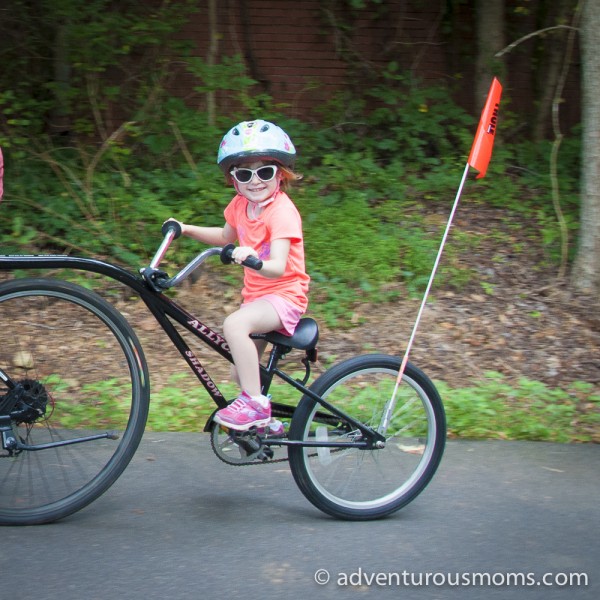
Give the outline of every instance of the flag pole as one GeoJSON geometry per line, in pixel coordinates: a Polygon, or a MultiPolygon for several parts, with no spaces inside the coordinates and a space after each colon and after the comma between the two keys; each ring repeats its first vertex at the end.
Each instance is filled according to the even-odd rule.
{"type": "Polygon", "coordinates": [[[396,381],[391,400],[389,403],[380,428],[380,432],[385,431],[387,429],[393,408],[395,404],[395,398],[405,370],[408,359],[416,334],[428,297],[435,276],[452,223],[469,170],[469,163],[467,163],[464,170],[463,174],[455,199],[440,245],[434,264],[416,319],[404,355],[396,381]]]}
{"type": "Polygon", "coordinates": [[[494,77],[480,118],[479,125],[473,143],[449,217],[432,270],[401,364],[392,395],[385,412],[378,431],[383,434],[387,430],[395,404],[397,394],[408,360],[416,334],[441,258],[468,174],[470,165],[479,171],[477,178],[484,177],[490,160],[495,136],[499,103],[502,89],[498,80],[494,77]]]}

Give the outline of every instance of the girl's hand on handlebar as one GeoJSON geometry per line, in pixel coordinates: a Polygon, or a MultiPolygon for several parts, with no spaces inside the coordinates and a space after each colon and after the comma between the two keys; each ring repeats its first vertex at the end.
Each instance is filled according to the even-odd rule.
{"type": "Polygon", "coordinates": [[[221,261],[225,264],[235,263],[259,271],[263,268],[263,261],[259,259],[256,252],[250,248],[237,248],[232,244],[228,244],[221,249],[221,261]],[[237,254],[235,259],[232,254],[237,250],[241,250],[237,254]]]}
{"type": "Polygon", "coordinates": [[[258,259],[259,257],[257,252],[253,248],[249,247],[237,247],[232,251],[231,256],[232,260],[237,264],[242,264],[248,257],[252,256],[258,259]]]}
{"type": "Polygon", "coordinates": [[[173,218],[169,218],[164,222],[162,226],[162,230],[163,234],[165,234],[170,224],[174,225],[179,234],[175,237],[179,237],[179,235],[183,234],[184,228],[185,228],[185,224],[173,218]]]}

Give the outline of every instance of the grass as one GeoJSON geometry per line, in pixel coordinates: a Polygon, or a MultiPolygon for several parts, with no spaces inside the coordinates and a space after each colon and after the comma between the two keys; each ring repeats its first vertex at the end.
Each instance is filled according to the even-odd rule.
{"type": "Polygon", "coordinates": [[[543,383],[523,378],[515,385],[509,384],[500,373],[491,372],[486,374],[486,379],[471,386],[459,389],[451,388],[442,382],[436,383],[446,408],[449,436],[457,438],[523,440],[561,442],[600,442],[600,392],[591,384],[584,382],[573,382],[564,389],[549,387],[543,383]]]}
{"type": "MultiPolygon", "coordinates": [[[[462,388],[453,388],[443,382],[435,382],[446,411],[448,438],[481,440],[489,439],[540,441],[564,443],[583,442],[600,442],[600,390],[588,382],[573,382],[564,388],[552,388],[538,381],[522,378],[516,384],[508,382],[502,374],[490,371],[483,380],[462,388]]],[[[187,373],[172,374],[165,386],[152,392],[147,431],[200,432],[215,406],[200,385],[190,389],[187,373]]],[[[127,395],[119,382],[109,380],[85,387],[83,393],[94,398],[95,402],[71,406],[68,415],[61,415],[61,424],[66,427],[84,427],[88,424],[101,422],[103,427],[120,427],[126,414],[118,399],[127,395]]],[[[270,391],[278,401],[293,405],[298,399],[297,393],[286,384],[275,380],[270,391]]],[[[219,386],[226,397],[234,397],[237,392],[236,384],[224,383],[219,386]]],[[[365,398],[359,394],[354,399],[356,415],[364,411],[365,398]]],[[[349,405],[347,409],[352,415],[353,411],[349,405]]]]}
{"type": "MultiPolygon", "coordinates": [[[[575,382],[564,388],[551,388],[540,382],[523,378],[515,385],[510,383],[499,373],[489,372],[484,380],[463,388],[452,388],[443,382],[436,382],[446,410],[449,437],[467,439],[493,439],[543,441],[566,443],[575,442],[600,442],[600,392],[591,384],[584,382],[575,382]]],[[[172,375],[167,386],[152,393],[151,405],[148,429],[163,431],[201,431],[206,420],[214,410],[214,405],[199,386],[193,395],[177,386],[183,375],[172,375]]],[[[271,390],[273,397],[285,402],[290,391],[287,385],[275,381],[271,390]]],[[[238,389],[232,384],[223,384],[222,390],[226,396],[233,397],[238,389]]]]}

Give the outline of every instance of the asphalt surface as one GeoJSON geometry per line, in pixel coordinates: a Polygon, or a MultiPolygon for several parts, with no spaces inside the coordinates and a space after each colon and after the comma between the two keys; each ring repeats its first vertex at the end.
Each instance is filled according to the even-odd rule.
{"type": "Polygon", "coordinates": [[[413,502],[390,518],[375,522],[355,523],[337,521],[319,512],[298,492],[286,463],[243,467],[229,467],[214,457],[206,434],[146,434],[138,453],[120,480],[101,498],[79,513],[49,526],[0,528],[0,599],[89,600],[112,598],[140,599],[293,598],[327,599],[377,597],[411,599],[495,599],[596,599],[600,597],[600,445],[563,445],[523,442],[449,442],[441,466],[428,488],[413,502]]]}

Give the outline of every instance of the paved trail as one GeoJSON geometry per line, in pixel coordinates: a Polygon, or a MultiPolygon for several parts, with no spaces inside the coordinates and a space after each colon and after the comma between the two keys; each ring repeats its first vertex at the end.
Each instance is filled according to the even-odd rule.
{"type": "Polygon", "coordinates": [[[320,513],[298,491],[286,464],[230,468],[213,455],[206,434],[147,434],[129,469],[108,493],[85,510],[58,523],[44,527],[0,527],[1,599],[88,600],[118,598],[151,600],[168,597],[177,600],[245,597],[258,599],[293,598],[327,599],[373,597],[412,599],[595,599],[600,597],[600,475],[600,446],[494,442],[450,442],[434,482],[410,505],[386,520],[363,523],[339,522],[320,513]],[[570,574],[586,574],[588,585],[564,585],[570,574]],[[466,584],[473,573],[484,574],[475,585],[456,586],[458,576],[466,584]]]}

